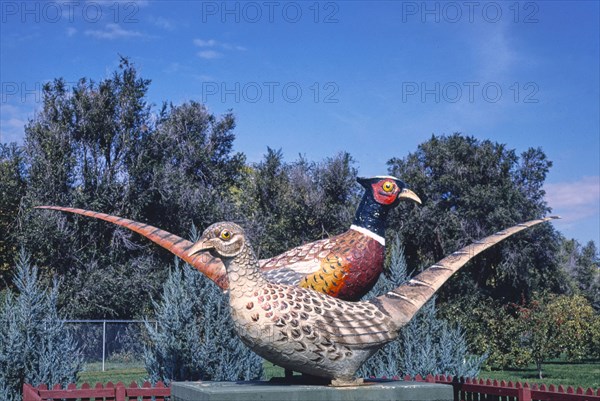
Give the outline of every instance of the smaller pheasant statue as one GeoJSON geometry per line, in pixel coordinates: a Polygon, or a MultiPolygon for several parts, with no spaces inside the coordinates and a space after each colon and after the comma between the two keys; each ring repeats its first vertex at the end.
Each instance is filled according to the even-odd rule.
{"type": "Polygon", "coordinates": [[[259,268],[259,263],[241,227],[231,222],[216,223],[207,228],[198,242],[188,250],[190,257],[199,252],[209,252],[223,262],[228,276],[230,295],[229,300],[232,317],[236,331],[244,343],[260,356],[284,368],[327,379],[335,386],[350,386],[362,383],[362,379],[356,379],[355,375],[360,366],[380,348],[397,337],[400,328],[409,322],[419,309],[423,306],[448,278],[474,256],[500,241],[515,233],[553,218],[549,217],[517,225],[478,241],[452,254],[433,265],[406,283],[382,296],[367,301],[353,302],[341,300],[307,288],[274,283],[267,280],[259,268]]]}

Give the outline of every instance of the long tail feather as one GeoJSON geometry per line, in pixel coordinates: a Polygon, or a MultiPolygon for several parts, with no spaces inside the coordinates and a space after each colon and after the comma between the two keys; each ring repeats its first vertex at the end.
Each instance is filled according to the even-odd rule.
{"type": "Polygon", "coordinates": [[[220,259],[214,257],[207,252],[200,252],[190,257],[187,251],[194,244],[187,240],[169,232],[150,225],[141,223],[128,219],[101,213],[76,208],[52,206],[38,206],[37,209],[48,209],[77,214],[103,220],[131,230],[145,237],[171,252],[207,276],[223,289],[227,289],[228,284],[224,267],[220,259]]]}
{"type": "Polygon", "coordinates": [[[377,298],[398,322],[402,325],[408,322],[417,312],[451,276],[475,256],[512,235],[535,225],[559,218],[555,216],[539,219],[516,225],[479,240],[455,252],[431,266],[404,284],[389,292],[377,298]]]}

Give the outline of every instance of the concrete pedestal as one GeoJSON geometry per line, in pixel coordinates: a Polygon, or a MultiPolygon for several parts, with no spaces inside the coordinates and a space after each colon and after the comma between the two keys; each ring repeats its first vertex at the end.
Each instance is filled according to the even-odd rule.
{"type": "Polygon", "coordinates": [[[175,382],[171,384],[172,401],[333,401],[453,401],[453,386],[420,382],[388,381],[366,382],[364,386],[348,387],[333,387],[321,385],[276,384],[262,381],[253,382],[175,382]]]}

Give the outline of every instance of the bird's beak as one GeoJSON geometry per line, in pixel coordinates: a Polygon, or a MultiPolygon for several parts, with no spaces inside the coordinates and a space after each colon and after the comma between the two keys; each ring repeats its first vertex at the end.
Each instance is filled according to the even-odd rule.
{"type": "Polygon", "coordinates": [[[411,190],[404,187],[398,196],[398,198],[414,200],[413,201],[419,204],[423,204],[420,198],[411,190]]]}
{"type": "Polygon", "coordinates": [[[214,247],[211,241],[206,239],[200,239],[199,241],[194,244],[191,248],[189,248],[187,252],[190,257],[199,252],[211,249],[215,248],[214,247]]]}

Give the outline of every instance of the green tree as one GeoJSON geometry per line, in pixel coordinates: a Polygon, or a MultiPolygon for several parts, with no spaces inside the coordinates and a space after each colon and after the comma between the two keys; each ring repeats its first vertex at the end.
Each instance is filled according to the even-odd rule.
{"type": "Polygon", "coordinates": [[[593,241],[589,241],[582,249],[578,258],[575,273],[575,278],[579,289],[584,297],[590,302],[597,312],[600,312],[600,259],[596,245],[593,241]]]}
{"type": "Polygon", "coordinates": [[[25,194],[27,181],[26,180],[25,162],[23,157],[22,150],[14,143],[10,144],[0,144],[0,288],[3,288],[5,283],[8,284],[10,280],[9,272],[11,268],[18,246],[14,235],[17,230],[17,219],[22,196],[25,194]]]}
{"type": "Polygon", "coordinates": [[[321,162],[310,162],[301,156],[297,161],[289,163],[284,161],[282,152],[268,148],[264,160],[252,167],[241,186],[242,197],[239,202],[243,217],[246,223],[245,228],[255,244],[260,257],[269,257],[306,242],[340,233],[347,229],[351,223],[359,196],[353,158],[347,153],[342,152],[321,162]]]}
{"type": "Polygon", "coordinates": [[[596,311],[600,312],[600,259],[596,245],[593,241],[589,241],[584,247],[575,239],[569,240],[563,237],[561,242],[560,255],[560,263],[570,279],[570,285],[572,292],[579,293],[583,295],[592,305],[596,311]]]}
{"type": "Polygon", "coordinates": [[[256,165],[242,188],[242,192],[245,196],[245,201],[241,202],[244,209],[243,213],[251,223],[247,230],[251,239],[256,238],[255,248],[258,256],[262,257],[278,253],[283,249],[289,249],[295,242],[285,220],[286,212],[290,207],[287,195],[291,192],[289,179],[281,150],[276,151],[268,147],[264,160],[256,165]]]}
{"type": "Polygon", "coordinates": [[[522,367],[531,362],[531,354],[520,346],[521,331],[518,319],[515,315],[515,305],[507,305],[477,293],[467,294],[451,302],[444,304],[440,309],[440,317],[455,322],[464,328],[469,342],[471,353],[488,356],[485,362],[485,369],[495,368],[522,367]]]}
{"type": "Polygon", "coordinates": [[[580,359],[588,355],[593,334],[594,311],[588,302],[580,295],[568,296],[564,295],[558,296],[550,294],[534,298],[530,303],[523,306],[519,306],[517,310],[517,317],[519,321],[519,328],[522,334],[521,340],[525,348],[529,353],[538,370],[539,379],[543,378],[542,364],[549,359],[564,354],[571,360],[580,359]]]}
{"type": "MultiPolygon", "coordinates": [[[[450,136],[434,136],[419,146],[417,150],[402,159],[395,158],[388,162],[390,173],[403,178],[423,200],[422,207],[410,209],[401,204],[394,213],[389,225],[402,233],[409,266],[426,266],[471,242],[509,226],[545,215],[549,210],[544,200],[543,182],[551,164],[541,149],[530,149],[519,156],[505,145],[486,140],[481,141],[472,137],[455,134],[450,136]]],[[[551,225],[541,225],[495,247],[470,263],[440,293],[440,298],[445,301],[459,294],[478,292],[504,302],[518,302],[522,297],[529,298],[534,290],[548,289],[555,292],[565,292],[565,275],[558,262],[559,236],[551,225]]]]}
{"type": "Polygon", "coordinates": [[[66,205],[102,211],[112,214],[136,217],[137,204],[133,201],[130,170],[138,160],[139,144],[149,132],[149,109],[144,98],[150,82],[139,77],[135,68],[127,59],[122,58],[118,70],[98,83],[83,77],[71,91],[61,78],[43,86],[43,109],[26,126],[24,151],[27,157],[28,171],[28,185],[23,201],[23,213],[20,218],[19,242],[32,253],[47,281],[55,273],[64,279],[64,289],[61,293],[61,304],[69,306],[73,316],[94,318],[107,317],[130,317],[133,310],[134,299],[145,298],[158,290],[158,284],[146,285],[148,278],[165,276],[156,269],[134,269],[139,266],[152,267],[151,259],[129,240],[130,234],[100,222],[31,209],[40,204],[66,205]]]}
{"type": "Polygon", "coordinates": [[[0,306],[0,367],[0,393],[5,401],[20,400],[23,383],[28,383],[36,386],[43,383],[50,386],[56,384],[66,384],[76,381],[78,372],[82,369],[82,359],[75,341],[62,320],[61,313],[57,306],[58,286],[56,282],[48,292],[38,279],[38,269],[30,264],[29,258],[22,252],[16,264],[14,281],[18,294],[13,294],[10,290],[0,306]]]}
{"type": "Polygon", "coordinates": [[[27,211],[23,218],[22,242],[33,251],[36,259],[40,261],[42,266],[52,266],[61,274],[67,273],[69,265],[76,265],[72,252],[65,252],[66,249],[80,249],[80,255],[89,249],[88,242],[91,238],[107,247],[113,239],[111,230],[87,222],[75,227],[71,236],[66,231],[56,230],[56,225],[61,223],[59,218],[41,217],[40,211],[30,211],[31,206],[50,204],[77,206],[118,214],[125,212],[129,203],[127,186],[129,177],[127,167],[135,159],[134,144],[140,140],[149,116],[149,110],[143,99],[150,81],[139,78],[135,69],[127,59],[122,59],[119,68],[111,77],[97,83],[83,77],[71,91],[62,78],[43,86],[43,109],[25,127],[25,152],[27,156],[29,179],[28,189],[24,200],[27,211]],[[56,224],[46,224],[52,219],[56,224]]]}
{"type": "Polygon", "coordinates": [[[590,326],[591,333],[591,337],[589,345],[590,345],[590,356],[593,358],[600,359],[600,314],[597,313],[593,319],[590,326]]]}
{"type": "Polygon", "coordinates": [[[154,132],[143,140],[136,165],[132,170],[131,180],[135,193],[131,203],[135,203],[144,217],[151,218],[154,225],[173,232],[187,232],[193,223],[201,228],[215,221],[233,217],[234,211],[230,200],[231,194],[242,177],[246,158],[241,152],[234,153],[233,148],[235,121],[232,114],[228,113],[219,118],[209,113],[204,105],[193,101],[179,106],[164,106],[154,132]]]}

